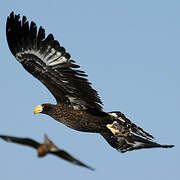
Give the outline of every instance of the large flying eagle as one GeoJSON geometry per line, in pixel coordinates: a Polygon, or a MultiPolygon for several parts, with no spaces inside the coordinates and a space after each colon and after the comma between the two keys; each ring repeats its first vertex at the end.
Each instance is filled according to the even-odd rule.
{"type": "Polygon", "coordinates": [[[65,48],[61,46],[57,40],[55,40],[52,34],[45,36],[45,31],[41,26],[38,30],[34,22],[29,23],[24,15],[21,21],[20,16],[16,15],[12,12],[7,19],[6,29],[7,41],[10,49],[12,53],[25,69],[44,84],[54,96],[58,104],[43,104],[39,105],[35,108],[34,113],[41,113],[49,115],[49,116],[71,128],[79,131],[99,133],[106,139],[109,144],[120,152],[124,152],[136,149],[157,147],[168,148],[174,147],[171,145],[161,145],[152,141],[153,136],[146,132],[126,118],[124,114],[118,111],[112,112],[104,112],[102,109],[102,103],[98,95],[97,91],[92,88],[90,83],[86,78],[87,75],[83,71],[79,70],[79,66],[75,64],[75,61],[70,59],[70,54],[66,52],[65,48]]]}
{"type": "Polygon", "coordinates": [[[8,142],[11,142],[23,145],[32,147],[33,148],[37,149],[38,157],[43,157],[48,154],[51,154],[63,159],[67,161],[76,165],[78,165],[87,168],[91,170],[95,170],[92,167],[88,166],[75,158],[72,156],[67,152],[63,150],[58,148],[47,136],[48,135],[44,135],[44,142],[43,144],[36,141],[32,139],[28,138],[22,138],[10,136],[2,135],[0,135],[0,138],[8,142]]]}

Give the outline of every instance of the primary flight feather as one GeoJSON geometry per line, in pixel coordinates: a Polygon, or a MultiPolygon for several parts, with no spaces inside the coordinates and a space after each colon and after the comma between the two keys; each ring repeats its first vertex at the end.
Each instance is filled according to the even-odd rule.
{"type": "Polygon", "coordinates": [[[169,148],[174,146],[172,145],[161,145],[152,141],[153,136],[148,133],[127,119],[123,113],[117,111],[111,112],[104,112],[102,109],[102,103],[96,90],[91,87],[91,83],[87,80],[85,72],[79,70],[79,66],[75,64],[75,61],[71,59],[70,54],[66,52],[65,48],[61,46],[57,40],[55,40],[52,34],[45,36],[45,31],[41,26],[38,30],[35,22],[27,22],[25,15],[21,20],[19,15],[15,15],[14,15],[13,11],[7,19],[6,29],[7,41],[10,49],[12,53],[25,69],[44,84],[54,96],[57,102],[57,105],[49,104],[43,104],[39,105],[35,108],[34,113],[43,113],[52,117],[56,120],[75,130],[86,132],[100,133],[112,147],[116,148],[119,152],[124,152],[136,149],[158,147],[169,148]]]}

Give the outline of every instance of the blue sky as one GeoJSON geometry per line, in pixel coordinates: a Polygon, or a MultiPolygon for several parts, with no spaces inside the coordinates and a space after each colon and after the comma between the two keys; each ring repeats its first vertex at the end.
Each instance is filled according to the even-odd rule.
{"type": "Polygon", "coordinates": [[[50,155],[42,159],[38,159],[34,150],[21,146],[0,141],[1,154],[0,159],[1,179],[9,180],[14,179],[22,180],[43,179],[73,179],[84,179],[88,180],[97,179],[130,179],[149,180],[154,179],[175,180],[180,178],[179,148],[180,144],[179,137],[180,117],[179,113],[180,101],[180,69],[180,2],[174,0],[170,1],[162,0],[157,1],[153,0],[149,1],[132,0],[124,1],[82,1],[78,0],[74,1],[63,0],[39,1],[6,0],[1,3],[0,11],[1,25],[0,31],[1,43],[0,99],[1,117],[0,133],[16,136],[33,138],[42,142],[44,133],[48,134],[51,139],[61,148],[66,150],[79,159],[96,169],[95,173],[71,164],[50,155]],[[88,79],[92,82],[93,86],[98,92],[104,104],[104,111],[120,110],[134,122],[155,136],[157,142],[164,144],[176,144],[175,149],[154,149],[134,151],[122,154],[110,147],[100,135],[96,134],[82,133],[68,128],[45,115],[34,115],[33,110],[36,105],[48,102],[55,103],[54,98],[46,88],[37,80],[24,70],[22,66],[17,62],[10,52],[6,41],[5,30],[6,19],[11,11],[27,16],[28,20],[32,20],[46,29],[46,33],[53,33],[54,37],[64,46],[74,59],[88,75],[88,79]]]}

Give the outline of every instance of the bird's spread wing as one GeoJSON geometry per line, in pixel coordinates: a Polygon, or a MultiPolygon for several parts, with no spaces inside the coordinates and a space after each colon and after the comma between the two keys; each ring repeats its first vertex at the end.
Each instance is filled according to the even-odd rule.
{"type": "Polygon", "coordinates": [[[117,119],[118,123],[131,131],[131,132],[143,137],[147,138],[148,139],[153,139],[154,137],[152,135],[145,131],[141,128],[129,120],[124,114],[119,111],[111,111],[113,112],[109,112],[109,116],[110,115],[117,119]]]}
{"type": "Polygon", "coordinates": [[[101,110],[101,105],[102,103],[97,93],[97,91],[92,88],[91,85],[85,77],[87,76],[83,71],[76,69],[80,67],[74,63],[76,62],[70,59],[70,54],[66,52],[65,48],[61,46],[57,40],[54,40],[52,33],[45,37],[45,31],[41,26],[38,31],[36,24],[33,22],[29,23],[24,16],[21,21],[19,15],[14,15],[13,11],[7,19],[6,30],[7,39],[9,47],[12,53],[28,72],[38,79],[48,88],[55,98],[58,103],[68,103],[76,109],[81,109],[96,108],[101,110]]]}
{"type": "Polygon", "coordinates": [[[114,134],[107,132],[103,132],[105,133],[101,133],[101,134],[107,141],[110,145],[118,150],[118,151],[123,153],[129,151],[141,149],[148,148],[171,148],[175,146],[173,145],[162,145],[152,141],[133,134],[126,135],[118,134],[119,133],[112,135],[114,134]]]}
{"type": "Polygon", "coordinates": [[[9,142],[11,142],[19,144],[28,146],[32,147],[36,149],[39,147],[40,143],[37,142],[31,139],[27,138],[20,138],[11,136],[1,135],[0,134],[0,138],[1,138],[6,141],[9,142]]]}
{"type": "Polygon", "coordinates": [[[109,112],[109,116],[110,114],[114,119],[113,123],[111,124],[107,124],[106,128],[107,127],[110,131],[104,132],[100,134],[107,140],[107,141],[110,145],[118,150],[118,151],[123,152],[129,151],[146,148],[154,148],[158,147],[165,148],[171,148],[175,146],[171,145],[162,145],[152,141],[153,137],[152,135],[145,131],[141,128],[129,120],[124,114],[119,111],[112,111],[114,112],[109,112]]]}
{"type": "Polygon", "coordinates": [[[59,151],[51,151],[50,153],[55,155],[67,161],[80,166],[87,168],[91,170],[95,170],[93,168],[83,163],[75,158],[65,151],[61,150],[57,150],[59,151]]]}

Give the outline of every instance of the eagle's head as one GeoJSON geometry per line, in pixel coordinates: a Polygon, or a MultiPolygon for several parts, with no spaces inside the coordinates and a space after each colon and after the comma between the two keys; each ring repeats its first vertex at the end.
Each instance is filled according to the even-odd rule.
{"type": "Polygon", "coordinates": [[[50,112],[54,109],[52,108],[56,105],[50,104],[43,104],[36,106],[34,110],[34,114],[42,113],[45,114],[50,114],[50,112]]]}

